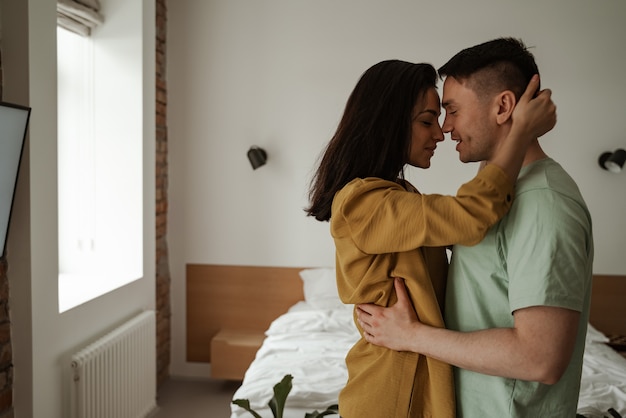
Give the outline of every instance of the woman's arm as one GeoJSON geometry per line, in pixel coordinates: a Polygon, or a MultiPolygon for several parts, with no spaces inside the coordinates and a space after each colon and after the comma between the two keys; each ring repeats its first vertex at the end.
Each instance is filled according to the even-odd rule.
{"type": "Polygon", "coordinates": [[[331,220],[331,227],[334,238],[349,236],[363,253],[372,254],[407,251],[423,246],[442,246],[454,244],[473,245],[481,241],[488,229],[509,210],[513,197],[514,183],[524,158],[528,143],[554,126],[556,118],[555,107],[550,98],[550,90],[545,90],[533,99],[533,95],[538,85],[538,78],[533,78],[513,112],[513,123],[508,137],[504,140],[489,164],[470,181],[461,186],[455,196],[446,196],[434,194],[424,195],[408,192],[395,183],[378,179],[356,179],[338,192],[334,199],[331,220]]]}

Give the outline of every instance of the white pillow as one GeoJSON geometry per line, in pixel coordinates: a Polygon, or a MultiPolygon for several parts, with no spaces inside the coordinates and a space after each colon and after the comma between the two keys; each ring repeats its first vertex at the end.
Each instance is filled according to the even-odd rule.
{"type": "Polygon", "coordinates": [[[335,268],[313,268],[301,270],[299,274],[303,282],[304,297],[306,302],[319,309],[331,309],[343,304],[338,295],[335,268]]]}
{"type": "Polygon", "coordinates": [[[594,342],[598,342],[605,343],[609,341],[609,339],[605,334],[598,330],[589,323],[587,325],[586,343],[594,342]]]}

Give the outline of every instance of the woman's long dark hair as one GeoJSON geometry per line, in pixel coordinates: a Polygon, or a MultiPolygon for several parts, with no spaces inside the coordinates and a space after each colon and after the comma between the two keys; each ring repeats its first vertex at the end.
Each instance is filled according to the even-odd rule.
{"type": "Polygon", "coordinates": [[[329,221],[331,216],[331,206],[335,194],[348,183],[356,178],[375,177],[393,181],[403,177],[403,169],[408,160],[410,148],[413,110],[416,103],[423,99],[427,90],[436,87],[437,73],[431,64],[416,64],[398,60],[387,60],[370,67],[361,77],[348,99],[345,110],[336,132],[328,144],[322,157],[321,162],[312,180],[309,192],[310,205],[305,211],[308,216],[313,216],[320,221],[329,221]]]}

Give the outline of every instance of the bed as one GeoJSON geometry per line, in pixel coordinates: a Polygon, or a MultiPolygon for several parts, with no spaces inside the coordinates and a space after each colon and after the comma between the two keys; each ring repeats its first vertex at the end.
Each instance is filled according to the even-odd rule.
{"type": "MultiPolygon", "coordinates": [[[[252,407],[264,417],[274,416],[266,405],[273,395],[273,386],[287,374],[293,376],[292,387],[287,400],[284,418],[304,418],[306,412],[322,411],[332,404],[337,404],[337,395],[346,382],[345,355],[357,339],[358,335],[352,322],[352,310],[348,307],[339,307],[331,309],[321,309],[304,302],[299,302],[273,322],[267,332],[267,336],[256,356],[246,373],[242,384],[234,395],[233,399],[249,399],[252,407]]],[[[232,405],[233,417],[252,417],[242,408],[232,405]]]]}
{"type": "MultiPolygon", "coordinates": [[[[337,403],[337,397],[347,378],[344,360],[345,354],[358,338],[358,334],[353,323],[352,306],[343,305],[339,300],[336,290],[333,268],[289,268],[287,274],[291,285],[295,281],[302,288],[296,290],[296,295],[278,309],[283,311],[268,322],[262,344],[244,375],[241,385],[234,394],[233,399],[248,399],[252,408],[264,418],[274,417],[267,404],[273,395],[273,386],[288,374],[293,376],[293,386],[287,399],[284,418],[304,418],[306,413],[325,410],[329,405],[337,403]]],[[[608,345],[611,335],[626,335],[626,306],[621,302],[626,294],[626,276],[598,276],[594,276],[591,317],[587,337],[578,413],[587,418],[611,416],[608,410],[612,408],[626,418],[626,358],[608,345]]],[[[236,405],[232,405],[232,418],[253,417],[250,413],[236,405]]],[[[259,299],[259,290],[248,289],[259,299]]]]}

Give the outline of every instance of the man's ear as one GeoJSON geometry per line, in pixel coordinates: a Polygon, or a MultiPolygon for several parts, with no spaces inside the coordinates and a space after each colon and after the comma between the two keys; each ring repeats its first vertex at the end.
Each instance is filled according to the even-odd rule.
{"type": "Polygon", "coordinates": [[[498,95],[496,104],[498,107],[498,112],[496,118],[497,124],[502,125],[509,121],[517,102],[515,95],[511,90],[505,90],[498,95]]]}

